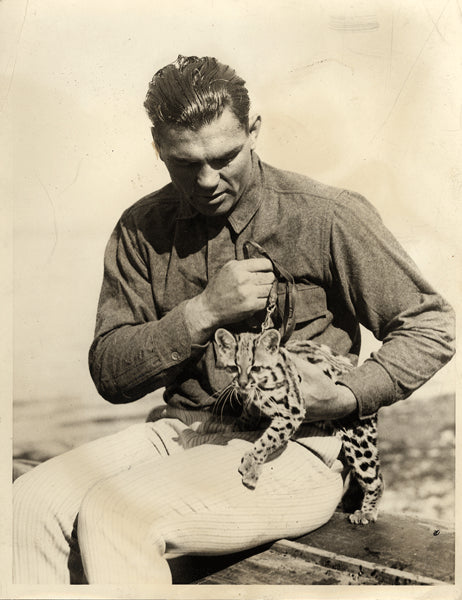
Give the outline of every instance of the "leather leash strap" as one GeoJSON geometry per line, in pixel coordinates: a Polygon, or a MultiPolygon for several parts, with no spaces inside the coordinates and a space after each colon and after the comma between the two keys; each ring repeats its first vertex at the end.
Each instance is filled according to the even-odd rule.
{"type": "Polygon", "coordinates": [[[295,326],[295,321],[296,288],[293,276],[289,272],[270,256],[266,250],[257,243],[253,241],[246,241],[243,247],[244,256],[247,260],[250,256],[249,249],[252,247],[263,256],[269,260],[272,264],[276,279],[273,284],[268,297],[267,310],[267,315],[262,327],[262,331],[272,326],[270,322],[272,314],[276,308],[278,297],[278,291],[279,285],[283,284],[285,293],[284,313],[282,317],[281,345],[282,345],[290,338],[295,326]]]}

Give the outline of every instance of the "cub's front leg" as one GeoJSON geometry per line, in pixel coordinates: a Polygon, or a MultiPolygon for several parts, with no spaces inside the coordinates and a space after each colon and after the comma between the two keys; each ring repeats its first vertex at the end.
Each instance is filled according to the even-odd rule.
{"type": "Polygon", "coordinates": [[[251,489],[255,489],[257,483],[262,470],[263,465],[269,456],[281,448],[286,444],[303,420],[303,415],[296,418],[292,415],[288,416],[279,415],[273,418],[269,426],[255,443],[251,450],[247,451],[242,458],[239,472],[242,476],[242,483],[251,489]]]}
{"type": "Polygon", "coordinates": [[[247,402],[245,402],[243,406],[242,413],[235,422],[234,431],[249,431],[257,429],[261,420],[262,412],[247,402]]]}

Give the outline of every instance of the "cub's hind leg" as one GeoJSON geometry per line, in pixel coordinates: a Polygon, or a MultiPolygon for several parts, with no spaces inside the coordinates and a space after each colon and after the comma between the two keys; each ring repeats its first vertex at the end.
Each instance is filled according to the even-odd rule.
{"type": "Polygon", "coordinates": [[[353,475],[363,492],[363,498],[360,507],[349,516],[351,522],[357,524],[366,524],[377,521],[378,511],[378,504],[383,492],[384,486],[380,468],[377,443],[377,435],[376,418],[372,417],[352,427],[342,427],[341,435],[345,457],[348,463],[352,467],[353,475]]]}

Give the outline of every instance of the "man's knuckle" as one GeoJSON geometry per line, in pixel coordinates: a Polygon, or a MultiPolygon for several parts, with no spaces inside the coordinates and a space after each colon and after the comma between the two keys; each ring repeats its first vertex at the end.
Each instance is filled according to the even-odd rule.
{"type": "Polygon", "coordinates": [[[251,301],[252,300],[254,295],[253,292],[253,286],[247,283],[244,283],[240,288],[240,292],[241,298],[247,302],[251,301]]]}

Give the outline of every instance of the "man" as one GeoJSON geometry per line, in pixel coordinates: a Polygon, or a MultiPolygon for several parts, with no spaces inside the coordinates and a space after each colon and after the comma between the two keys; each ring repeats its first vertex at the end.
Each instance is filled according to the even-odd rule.
{"type": "Polygon", "coordinates": [[[316,421],[352,415],[367,417],[382,407],[407,397],[449,360],[453,353],[453,312],[446,302],[427,284],[368,202],[358,194],[322,185],[303,176],[277,170],[261,162],[254,151],[261,124],[259,115],[249,115],[249,99],[244,83],[231,68],[212,58],[180,57],[153,76],[145,103],[157,151],[168,170],[172,183],[136,203],[123,214],[108,244],[94,341],[90,351],[90,371],[101,396],[114,403],[131,402],[163,386],[166,406],[159,418],[96,441],[46,462],[16,482],[15,577],[19,583],[66,583],[79,549],[89,583],[170,583],[167,558],[189,553],[218,554],[241,550],[282,537],[302,535],[329,520],[343,493],[338,441],[317,429],[316,421]],[[294,338],[314,339],[356,359],[360,348],[359,323],[369,328],[383,343],[381,349],[335,384],[307,365],[303,373],[306,421],[281,454],[266,463],[255,491],[243,486],[238,471],[240,459],[261,431],[234,432],[232,414],[216,415],[216,396],[225,382],[216,366],[211,337],[219,326],[246,329],[260,320],[275,278],[273,260],[292,273],[297,291],[294,338]],[[244,244],[256,241],[267,253],[245,257],[244,244]]]}

